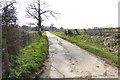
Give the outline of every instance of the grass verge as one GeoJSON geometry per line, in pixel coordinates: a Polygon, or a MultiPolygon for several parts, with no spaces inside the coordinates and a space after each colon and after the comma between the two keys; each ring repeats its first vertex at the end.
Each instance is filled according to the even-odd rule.
{"type": "Polygon", "coordinates": [[[15,62],[13,66],[12,67],[11,72],[9,77],[12,78],[17,78],[21,76],[24,77],[25,75],[25,77],[33,73],[34,72],[38,71],[43,64],[43,62],[45,59],[47,54],[45,53],[47,53],[48,45],[46,33],[43,33],[43,36],[38,36],[33,40],[32,44],[27,46],[23,49],[22,49],[20,54],[15,57],[15,62]]]}
{"type": "Polygon", "coordinates": [[[92,42],[92,40],[91,42],[89,37],[85,37],[89,39],[86,39],[87,41],[84,40],[85,36],[84,37],[80,37],[84,35],[79,36],[81,35],[77,36],[69,37],[71,36],[66,36],[61,32],[55,32],[51,31],[51,33],[55,34],[55,35],[60,37],[73,43],[74,43],[80,47],[86,50],[95,54],[95,55],[99,55],[100,57],[108,59],[106,61],[109,63],[111,63],[120,68],[120,61],[119,63],[120,56],[112,53],[108,51],[102,49],[102,47],[99,47],[93,46],[98,44],[104,39],[101,38],[100,40],[99,36],[97,40],[96,38],[94,39],[90,39],[95,41],[92,42]]]}

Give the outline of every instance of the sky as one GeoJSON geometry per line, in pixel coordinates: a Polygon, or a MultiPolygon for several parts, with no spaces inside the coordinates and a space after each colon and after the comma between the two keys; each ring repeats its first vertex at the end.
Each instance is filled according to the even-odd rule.
{"type": "MultiPolygon", "coordinates": [[[[118,3],[120,0],[46,0],[46,1],[49,5],[49,9],[59,12],[61,14],[57,20],[52,18],[43,22],[43,23],[45,26],[49,26],[53,23],[55,27],[59,28],[62,27],[66,28],[67,29],[71,28],[73,29],[77,28],[78,29],[86,28],[101,27],[117,27],[118,25],[118,3]]],[[[23,25],[31,22],[35,22],[36,23],[37,21],[31,18],[26,18],[25,8],[29,5],[28,4],[32,2],[32,0],[18,0],[17,14],[18,18],[19,21],[18,21],[20,25],[23,25]]]]}

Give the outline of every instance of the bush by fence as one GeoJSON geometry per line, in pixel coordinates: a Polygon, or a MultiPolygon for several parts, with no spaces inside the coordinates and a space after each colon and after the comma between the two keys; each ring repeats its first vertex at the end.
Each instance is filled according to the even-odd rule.
{"type": "Polygon", "coordinates": [[[18,25],[14,25],[10,24],[12,25],[6,26],[2,25],[2,44],[3,52],[2,50],[3,60],[3,74],[5,71],[5,75],[9,75],[10,67],[14,62],[14,56],[19,54],[21,53],[20,50],[26,46],[31,43],[32,39],[36,37],[38,35],[35,33],[31,34],[23,30],[22,31],[18,25]]]}

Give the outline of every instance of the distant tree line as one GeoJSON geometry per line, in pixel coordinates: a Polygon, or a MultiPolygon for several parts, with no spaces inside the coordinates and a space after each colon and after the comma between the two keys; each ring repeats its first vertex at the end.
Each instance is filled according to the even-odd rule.
{"type": "Polygon", "coordinates": [[[38,30],[37,27],[33,27],[25,25],[24,25],[20,27],[22,30],[29,31],[37,31],[38,30]]]}

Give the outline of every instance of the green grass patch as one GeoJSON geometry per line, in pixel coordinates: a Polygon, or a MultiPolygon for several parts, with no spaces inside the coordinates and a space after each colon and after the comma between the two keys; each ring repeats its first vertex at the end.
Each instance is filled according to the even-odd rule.
{"type": "Polygon", "coordinates": [[[107,39],[105,37],[93,36],[92,37],[87,35],[80,35],[69,37],[71,36],[65,36],[64,33],[60,32],[50,32],[54,34],[55,34],[55,35],[67,40],[73,43],[74,43],[80,47],[86,50],[95,54],[96,55],[98,55],[104,58],[108,59],[108,61],[112,62],[110,63],[115,63],[115,66],[120,67],[119,65],[120,65],[118,58],[119,60],[120,58],[120,56],[117,55],[110,52],[106,50],[103,50],[100,44],[104,39],[107,39]]]}
{"type": "Polygon", "coordinates": [[[41,66],[43,65],[43,61],[45,60],[48,47],[48,45],[46,33],[43,33],[43,36],[38,36],[33,40],[32,44],[27,46],[23,49],[22,49],[20,54],[15,57],[15,62],[13,66],[12,65],[13,69],[12,67],[10,75],[9,77],[12,78],[17,78],[22,75],[26,76],[29,75],[34,72],[38,71],[41,66]]]}

